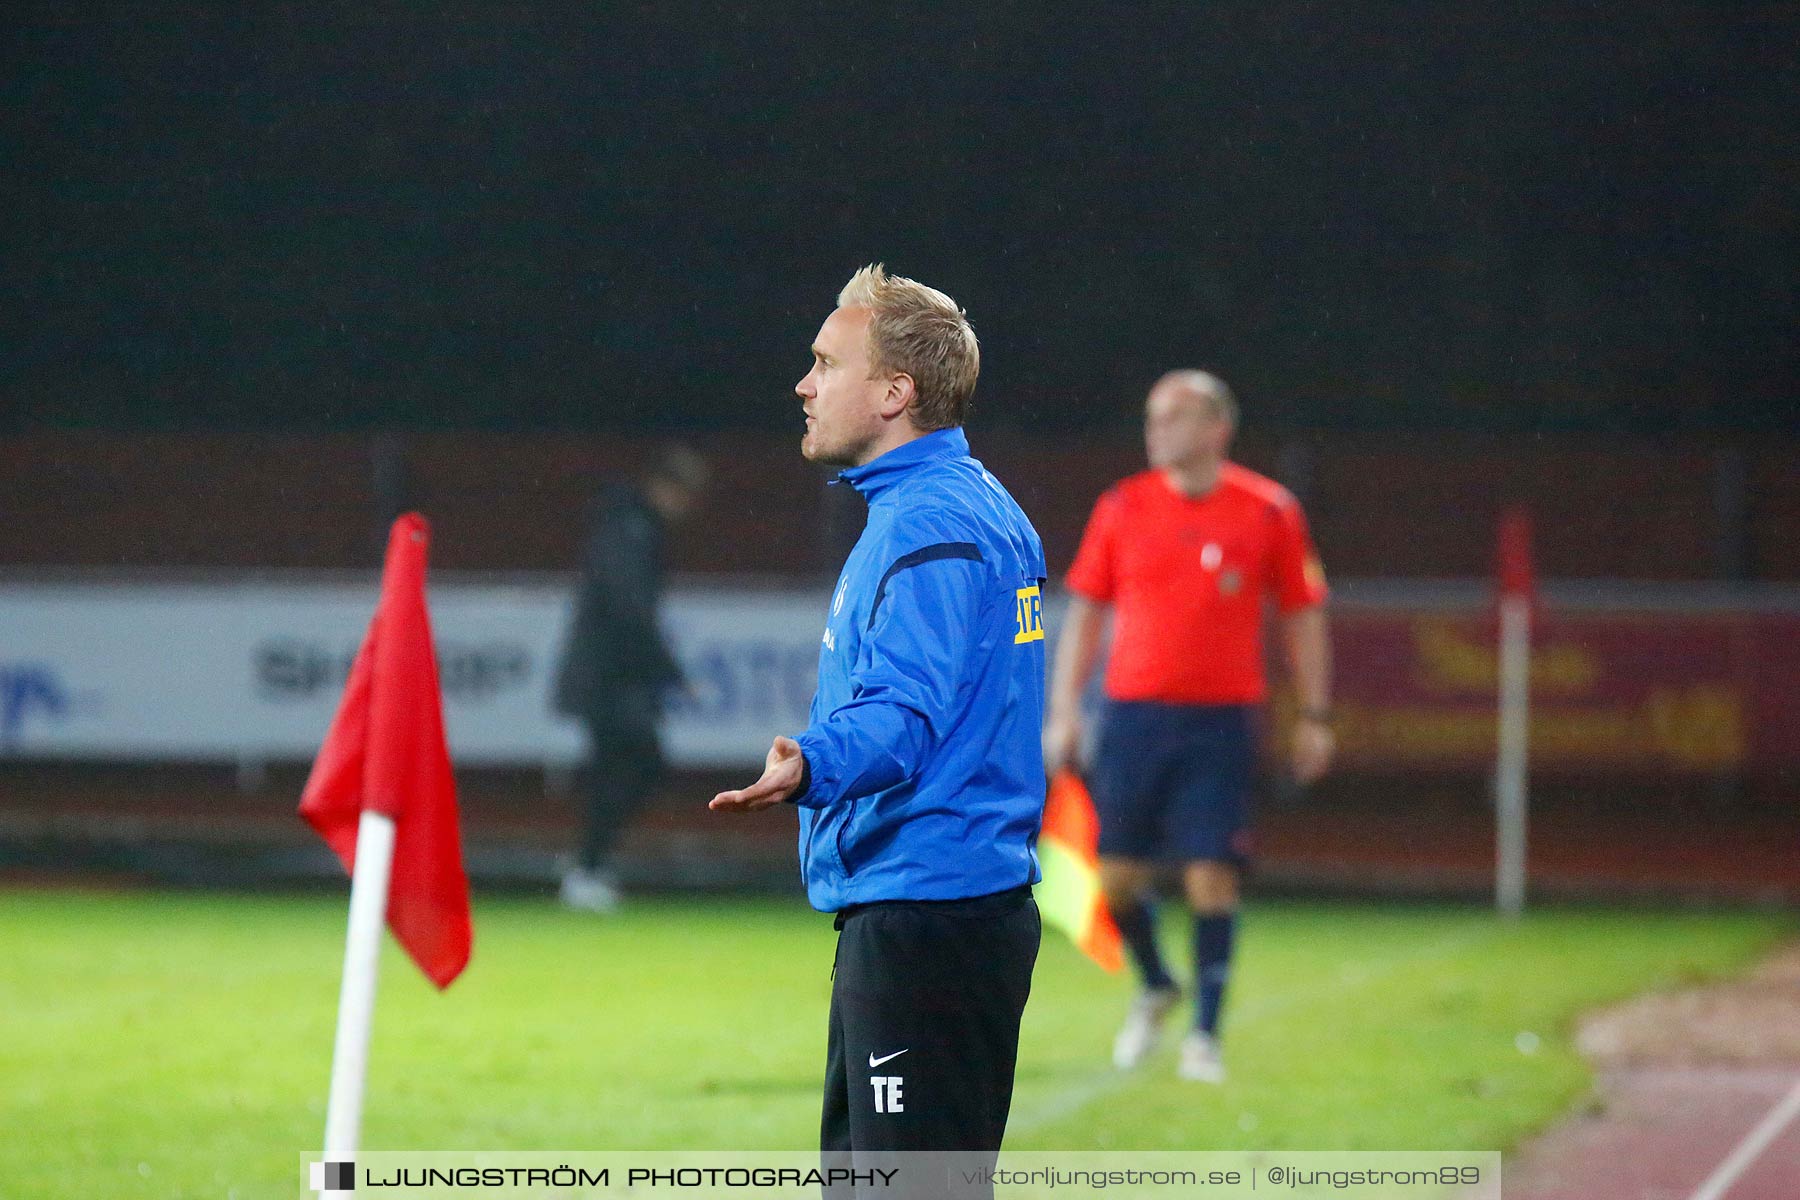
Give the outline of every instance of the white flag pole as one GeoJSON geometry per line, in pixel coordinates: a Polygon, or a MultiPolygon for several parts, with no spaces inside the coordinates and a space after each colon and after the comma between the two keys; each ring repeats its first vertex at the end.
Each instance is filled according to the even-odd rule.
{"type": "Polygon", "coordinates": [[[1529,596],[1509,593],[1499,598],[1498,743],[1496,770],[1496,905],[1501,914],[1514,918],[1524,910],[1526,882],[1528,745],[1531,600],[1529,596]]]}
{"type": "Polygon", "coordinates": [[[378,957],[386,912],[396,829],[392,817],[366,810],[361,813],[351,890],[348,930],[329,1093],[324,1149],[327,1160],[349,1160],[357,1150],[376,985],[378,957]]]}

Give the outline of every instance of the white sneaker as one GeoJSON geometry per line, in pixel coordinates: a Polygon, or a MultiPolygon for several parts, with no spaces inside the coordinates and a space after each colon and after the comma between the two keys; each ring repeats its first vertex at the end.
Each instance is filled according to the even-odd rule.
{"type": "Polygon", "coordinates": [[[1218,1084],[1224,1082],[1226,1074],[1216,1037],[1196,1030],[1186,1035],[1180,1045],[1177,1073],[1179,1078],[1186,1081],[1218,1084]]]}
{"type": "Polygon", "coordinates": [[[1115,1039],[1113,1050],[1113,1064],[1120,1070],[1129,1070],[1140,1064],[1154,1049],[1160,1036],[1162,1022],[1181,999],[1179,988],[1142,989],[1135,998],[1124,1023],[1115,1039]]]}
{"type": "Polygon", "coordinates": [[[612,878],[604,872],[573,869],[563,875],[560,890],[560,902],[568,908],[598,913],[612,913],[620,903],[620,893],[612,878]]]}

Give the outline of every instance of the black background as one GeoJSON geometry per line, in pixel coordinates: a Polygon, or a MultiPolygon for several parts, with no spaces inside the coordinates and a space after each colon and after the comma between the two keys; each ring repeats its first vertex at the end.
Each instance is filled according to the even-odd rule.
{"type": "Polygon", "coordinates": [[[211,6],[57,7],[11,17],[4,36],[1,426],[235,429],[792,429],[809,340],[851,269],[873,258],[948,291],[966,305],[985,347],[976,421],[1007,428],[1124,428],[1149,381],[1171,364],[1213,366],[1238,387],[1253,422],[1278,428],[1731,430],[1792,429],[1800,250],[1796,5],[1489,5],[1406,2],[1375,5],[509,5],[376,9],[298,4],[220,17],[211,6]]]}

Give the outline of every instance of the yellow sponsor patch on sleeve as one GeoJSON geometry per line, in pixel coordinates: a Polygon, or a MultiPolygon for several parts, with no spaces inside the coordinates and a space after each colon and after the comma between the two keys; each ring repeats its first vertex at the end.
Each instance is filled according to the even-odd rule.
{"type": "Polygon", "coordinates": [[[1039,585],[1016,589],[1016,610],[1017,628],[1014,639],[1015,645],[1044,639],[1042,600],[1039,585]]]}

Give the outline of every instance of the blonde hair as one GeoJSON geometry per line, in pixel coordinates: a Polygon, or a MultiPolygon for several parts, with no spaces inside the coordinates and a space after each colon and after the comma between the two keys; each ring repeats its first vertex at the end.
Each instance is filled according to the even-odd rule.
{"type": "Polygon", "coordinates": [[[888,275],[878,262],[858,270],[839,293],[838,306],[869,308],[872,314],[868,335],[872,374],[905,373],[913,379],[917,391],[909,415],[915,427],[928,432],[962,425],[979,376],[979,345],[965,313],[948,295],[908,278],[888,275]]]}

